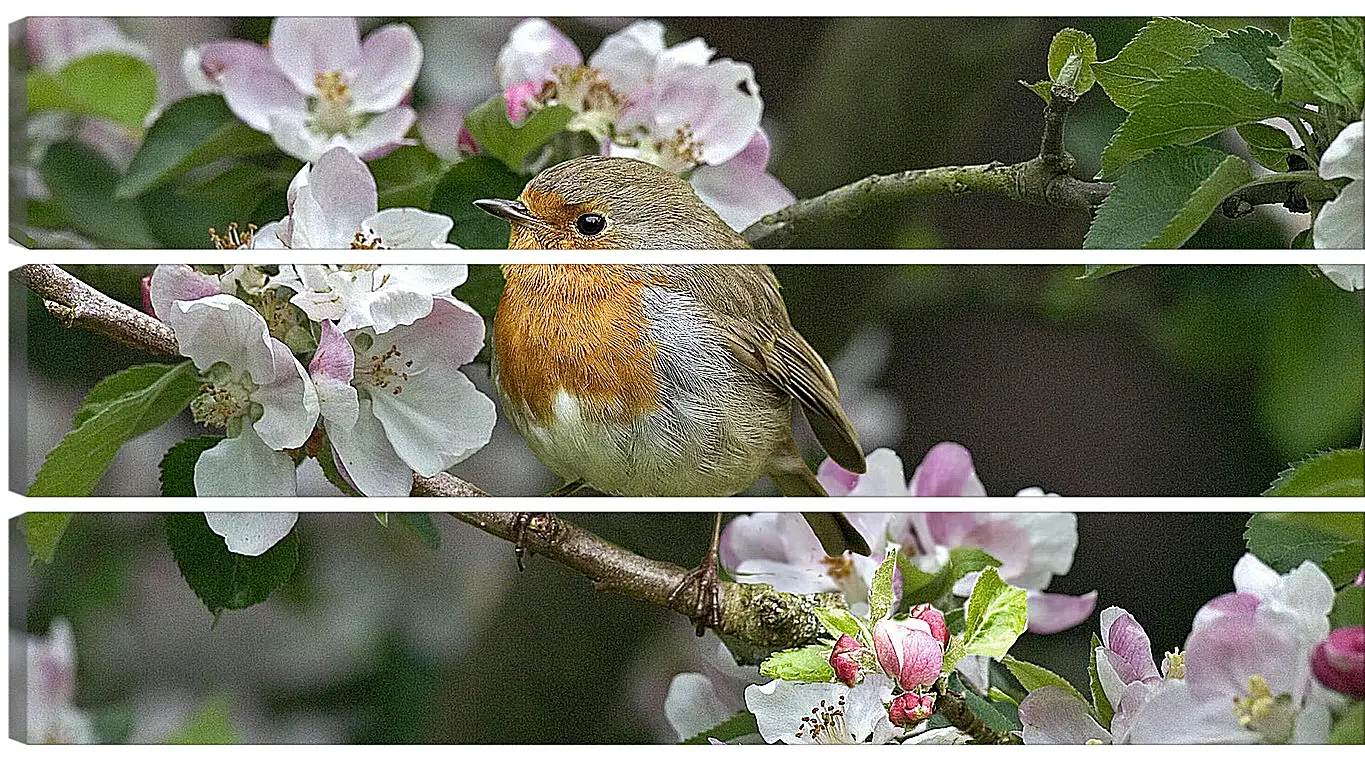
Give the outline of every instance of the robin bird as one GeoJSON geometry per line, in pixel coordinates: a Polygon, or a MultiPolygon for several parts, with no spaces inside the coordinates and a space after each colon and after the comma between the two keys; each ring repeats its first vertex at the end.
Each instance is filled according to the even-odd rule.
{"type": "MultiPolygon", "coordinates": [[[[508,416],[541,462],[567,480],[566,492],[585,485],[612,495],[649,496],[734,495],[768,474],[785,495],[827,495],[799,453],[791,432],[792,403],[799,404],[822,447],[836,463],[857,474],[867,468],[854,428],[839,403],[837,384],[820,356],[791,324],[774,275],[767,266],[740,264],[670,265],[504,264],[506,282],[494,320],[493,377],[508,416]]],[[[477,207],[511,222],[510,249],[748,249],[748,243],[699,198],[683,178],[651,164],[628,158],[582,157],[551,167],[530,181],[518,200],[479,199],[477,207]]],[[[828,554],[868,553],[868,545],[841,513],[804,513],[828,554]]],[[[715,570],[715,535],[705,568],[715,570]]]]}

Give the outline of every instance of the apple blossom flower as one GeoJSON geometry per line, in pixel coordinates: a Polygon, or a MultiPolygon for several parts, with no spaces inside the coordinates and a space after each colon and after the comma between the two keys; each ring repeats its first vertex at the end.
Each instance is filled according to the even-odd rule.
{"type": "Polygon", "coordinates": [[[864,649],[854,638],[847,634],[843,634],[835,644],[830,655],[829,663],[834,670],[836,679],[844,684],[852,686],[860,682],[863,676],[859,659],[864,649]]]}
{"type": "Polygon", "coordinates": [[[1340,289],[1348,291],[1356,291],[1365,288],[1365,264],[1318,264],[1317,267],[1319,271],[1340,289]]]}
{"type": "Polygon", "coordinates": [[[1100,636],[1102,645],[1095,650],[1097,672],[1106,700],[1116,706],[1121,700],[1128,685],[1135,683],[1148,683],[1163,678],[1153,659],[1150,641],[1144,629],[1129,612],[1117,607],[1110,607],[1101,612],[1100,620],[1101,628],[1100,636]]]}
{"type": "Polygon", "coordinates": [[[873,556],[864,556],[846,552],[838,557],[829,557],[807,524],[797,515],[782,513],[756,513],[737,517],[726,525],[721,537],[719,552],[722,564],[735,580],[744,583],[766,583],[784,591],[808,594],[827,592],[843,593],[852,608],[866,611],[869,586],[877,567],[885,558],[885,544],[895,539],[889,528],[904,519],[902,515],[883,513],[849,513],[848,518],[872,548],[873,556]]]}
{"type": "Polygon", "coordinates": [[[700,37],[669,47],[664,42],[664,27],[657,21],[638,21],[607,37],[586,63],[575,44],[542,18],[524,20],[514,28],[497,59],[496,72],[512,121],[523,120],[532,108],[551,103],[569,106],[576,112],[567,129],[588,132],[601,142],[603,155],[636,157],[680,174],[695,170],[691,180],[699,196],[738,231],[795,201],[793,195],[766,171],[770,146],[759,126],[763,107],[751,66],[727,59],[712,60],[715,53],[700,37]]]}
{"type": "Polygon", "coordinates": [[[228,550],[241,555],[256,556],[263,554],[286,536],[293,528],[298,518],[298,512],[205,512],[205,517],[210,529],[225,540],[228,550]]]}
{"type": "Polygon", "coordinates": [[[869,674],[860,685],[850,688],[841,683],[798,683],[777,679],[763,685],[751,685],[744,691],[747,709],[755,715],[760,733],[767,743],[808,744],[886,744],[904,735],[904,731],[889,720],[886,706],[892,697],[893,684],[890,678],[879,674],[869,674]]]}
{"type": "Polygon", "coordinates": [[[450,297],[452,290],[465,282],[468,272],[466,265],[300,265],[280,265],[279,274],[269,280],[269,285],[285,287],[293,293],[290,302],[301,309],[309,319],[317,322],[332,321],[336,330],[343,333],[362,328],[371,328],[377,333],[385,333],[400,325],[408,325],[432,313],[435,301],[450,297]]]}
{"type": "Polygon", "coordinates": [[[250,242],[251,248],[348,249],[450,248],[446,241],[453,223],[449,217],[412,208],[378,209],[377,188],[372,174],[362,161],[347,148],[337,147],[324,152],[314,163],[306,165],[294,176],[286,195],[289,214],[282,221],[269,223],[256,231],[250,242]]]}
{"type": "MultiPolygon", "coordinates": [[[[1322,155],[1318,170],[1321,178],[1329,180],[1344,177],[1351,179],[1333,200],[1324,203],[1313,224],[1313,244],[1315,248],[1359,249],[1365,246],[1365,178],[1365,123],[1355,121],[1342,130],[1322,155]]],[[[1358,290],[1365,287],[1365,278],[1359,265],[1320,265],[1320,269],[1344,290],[1358,290]]]]}
{"type": "Polygon", "coordinates": [[[199,66],[208,82],[220,90],[235,115],[256,130],[269,133],[282,151],[305,161],[315,161],[331,148],[341,146],[364,158],[380,157],[405,142],[404,137],[417,115],[405,102],[422,63],[422,47],[412,29],[404,23],[380,27],[361,41],[355,18],[278,18],[273,22],[269,44],[262,46],[236,39],[207,43],[198,49],[199,66]]]}
{"type": "Polygon", "coordinates": [[[901,726],[911,726],[928,719],[933,715],[936,695],[931,693],[919,694],[907,691],[894,699],[891,704],[888,715],[889,719],[893,724],[901,726]]]}
{"type": "Polygon", "coordinates": [[[942,670],[944,647],[933,635],[929,624],[923,620],[910,618],[899,621],[883,618],[875,623],[873,630],[874,647],[880,668],[890,677],[897,680],[902,688],[907,691],[931,685],[937,680],[942,670]]]}
{"type": "MultiPolygon", "coordinates": [[[[64,616],[52,619],[47,638],[27,637],[26,680],[22,684],[25,690],[23,707],[26,711],[26,728],[22,741],[31,744],[87,744],[95,742],[95,732],[89,715],[73,704],[76,682],[76,659],[73,633],[70,622],[64,616]]],[[[19,668],[17,664],[11,667],[13,675],[19,668]]],[[[12,677],[11,690],[18,689],[12,677]]]]}
{"type": "Polygon", "coordinates": [[[1231,614],[1263,613],[1270,612],[1286,614],[1306,643],[1314,645],[1326,637],[1330,629],[1328,617],[1335,599],[1335,592],[1330,580],[1315,562],[1306,561],[1282,576],[1250,552],[1240,558],[1233,571],[1235,591],[1211,600],[1196,613],[1192,628],[1197,631],[1207,624],[1231,614]]]}
{"type": "MultiPolygon", "coordinates": [[[[301,446],[311,434],[319,413],[317,394],[310,379],[287,345],[271,336],[265,320],[254,308],[234,296],[219,293],[195,298],[176,298],[156,310],[175,333],[181,354],[191,358],[205,379],[202,391],[190,405],[197,422],[227,430],[228,437],[201,455],[193,470],[197,495],[292,495],[295,490],[295,463],[280,450],[301,446]]],[[[151,293],[156,302],[162,276],[180,274],[183,284],[193,284],[182,270],[162,265],[153,275],[151,293]]],[[[207,290],[208,282],[200,282],[200,288],[207,290]]]]}
{"type": "Polygon", "coordinates": [[[308,373],[318,393],[325,431],[335,450],[339,467],[360,492],[373,496],[409,495],[413,471],[427,478],[463,460],[488,443],[496,417],[494,404],[458,369],[475,358],[484,341],[484,323],[476,311],[452,297],[438,296],[425,316],[378,334],[371,326],[342,335],[329,320],[324,320],[322,336],[308,373]]]}
{"type": "Polygon", "coordinates": [[[1318,681],[1329,688],[1359,699],[1365,699],[1365,626],[1340,627],[1331,632],[1328,637],[1316,646],[1311,658],[1313,672],[1318,681]]]}

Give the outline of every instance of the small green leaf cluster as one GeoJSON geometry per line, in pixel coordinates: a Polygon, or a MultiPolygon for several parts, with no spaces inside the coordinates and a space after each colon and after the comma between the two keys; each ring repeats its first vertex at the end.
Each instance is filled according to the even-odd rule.
{"type": "MultiPolygon", "coordinates": [[[[1083,245],[1088,248],[1174,248],[1186,242],[1225,201],[1259,185],[1295,185],[1285,204],[1311,213],[1336,195],[1336,186],[1316,176],[1318,158],[1345,125],[1360,119],[1365,93],[1365,35],[1360,17],[1293,18],[1287,42],[1268,31],[1252,27],[1224,32],[1179,18],[1157,18],[1145,25],[1114,57],[1098,62],[1094,40],[1076,29],[1064,29],[1052,40],[1047,63],[1051,80],[1025,85],[1051,103],[1053,87],[1066,87],[1078,96],[1097,83],[1113,104],[1128,114],[1103,151],[1101,177],[1113,183],[1112,191],[1098,209],[1083,245]],[[1269,173],[1258,176],[1249,162],[1208,142],[1227,129],[1236,129],[1253,159],[1269,173]],[[1284,130],[1261,121],[1278,118],[1294,126],[1297,142],[1284,130]]],[[[1298,239],[1310,243],[1311,231],[1298,239]]]]}

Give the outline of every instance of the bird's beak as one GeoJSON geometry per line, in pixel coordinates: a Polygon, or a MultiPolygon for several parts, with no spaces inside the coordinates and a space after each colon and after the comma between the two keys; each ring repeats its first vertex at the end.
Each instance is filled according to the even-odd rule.
{"type": "Polygon", "coordinates": [[[543,222],[533,216],[524,204],[516,200],[494,199],[477,199],[473,204],[488,213],[516,224],[538,227],[543,226],[543,222]]]}

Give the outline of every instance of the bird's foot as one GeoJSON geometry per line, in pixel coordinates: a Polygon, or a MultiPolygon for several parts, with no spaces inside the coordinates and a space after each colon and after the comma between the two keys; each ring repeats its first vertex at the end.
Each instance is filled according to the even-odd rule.
{"type": "Polygon", "coordinates": [[[514,536],[514,550],[519,571],[524,571],[523,557],[527,555],[528,550],[526,544],[528,534],[532,533],[540,535],[548,534],[554,526],[554,520],[552,515],[547,513],[517,513],[512,528],[514,536]]]}
{"type": "Polygon", "coordinates": [[[719,577],[717,552],[710,550],[699,567],[685,575],[669,596],[669,607],[690,617],[696,629],[697,636],[703,636],[706,627],[719,628],[721,618],[721,583],[719,577]]]}

